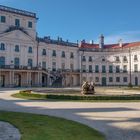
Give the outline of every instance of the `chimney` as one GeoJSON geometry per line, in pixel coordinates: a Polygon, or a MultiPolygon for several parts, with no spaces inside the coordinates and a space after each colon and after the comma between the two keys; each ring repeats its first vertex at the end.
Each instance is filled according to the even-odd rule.
{"type": "Polygon", "coordinates": [[[120,39],[118,43],[119,43],[119,47],[123,47],[122,39],[120,39]]]}
{"type": "Polygon", "coordinates": [[[99,48],[103,49],[104,47],[104,37],[102,33],[101,36],[99,38],[99,48]]]}

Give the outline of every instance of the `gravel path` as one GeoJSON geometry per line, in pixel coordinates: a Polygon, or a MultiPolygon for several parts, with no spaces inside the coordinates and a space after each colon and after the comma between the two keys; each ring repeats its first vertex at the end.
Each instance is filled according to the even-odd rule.
{"type": "Polygon", "coordinates": [[[107,140],[140,140],[140,102],[122,103],[100,103],[78,102],[72,102],[50,101],[34,101],[21,99],[17,99],[10,96],[13,93],[18,92],[15,90],[8,90],[10,91],[4,90],[6,91],[0,91],[0,110],[4,110],[22,112],[26,112],[38,114],[50,115],[64,118],[82,123],[96,129],[105,134],[107,140]]]}
{"type": "Polygon", "coordinates": [[[0,140],[20,140],[21,136],[19,130],[12,125],[6,122],[4,122],[0,121],[0,140]]]}

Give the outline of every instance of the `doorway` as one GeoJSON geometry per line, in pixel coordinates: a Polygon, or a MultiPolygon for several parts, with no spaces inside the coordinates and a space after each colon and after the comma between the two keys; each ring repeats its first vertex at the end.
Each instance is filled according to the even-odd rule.
{"type": "Polygon", "coordinates": [[[138,86],[138,77],[135,77],[135,86],[138,86]]]}
{"type": "Polygon", "coordinates": [[[14,83],[15,87],[21,87],[21,75],[19,74],[15,74],[14,79],[14,83]]]}
{"type": "Polygon", "coordinates": [[[2,75],[0,77],[0,87],[4,87],[5,85],[5,77],[6,76],[2,75]]]}

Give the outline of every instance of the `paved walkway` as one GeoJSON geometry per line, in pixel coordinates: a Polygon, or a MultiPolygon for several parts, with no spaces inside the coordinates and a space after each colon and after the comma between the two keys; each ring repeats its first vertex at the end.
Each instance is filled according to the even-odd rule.
{"type": "Polygon", "coordinates": [[[22,112],[28,112],[32,113],[50,115],[64,118],[80,122],[98,130],[106,135],[107,139],[108,140],[140,140],[140,102],[132,103],[94,103],[84,102],[86,103],[80,102],[72,102],[50,101],[34,101],[21,99],[17,99],[10,96],[12,93],[16,93],[18,91],[14,90],[7,90],[5,91],[0,91],[0,110],[4,110],[22,112]]]}

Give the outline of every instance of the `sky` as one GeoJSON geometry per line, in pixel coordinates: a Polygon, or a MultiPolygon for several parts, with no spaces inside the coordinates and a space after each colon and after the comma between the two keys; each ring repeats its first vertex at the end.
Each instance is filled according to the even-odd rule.
{"type": "Polygon", "coordinates": [[[105,37],[105,43],[118,43],[118,40],[122,39],[124,43],[125,42],[129,42],[140,41],[140,0],[0,0],[0,5],[4,5],[37,13],[36,14],[39,19],[37,23],[37,31],[39,37],[50,36],[54,39],[57,39],[58,36],[63,38],[63,40],[68,40],[72,42],[80,41],[84,39],[89,43],[92,39],[96,43],[98,43],[99,37],[102,33],[105,37]]]}

